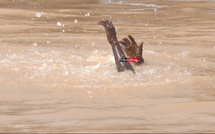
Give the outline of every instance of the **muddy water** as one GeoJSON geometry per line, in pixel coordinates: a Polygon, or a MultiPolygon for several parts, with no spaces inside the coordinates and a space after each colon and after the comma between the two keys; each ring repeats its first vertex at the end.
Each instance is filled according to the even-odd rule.
{"type": "Polygon", "coordinates": [[[121,1],[113,0],[79,0],[78,2],[70,0],[46,0],[42,1],[24,0],[0,0],[0,113],[0,132],[215,132],[215,52],[215,0],[205,1],[193,0],[157,1],[125,0],[121,1]],[[134,75],[130,72],[117,73],[110,46],[106,39],[103,27],[97,25],[98,20],[111,19],[117,29],[117,35],[120,40],[130,34],[136,39],[138,43],[144,41],[144,52],[145,64],[140,66],[133,66],[138,74],[134,75]]]}

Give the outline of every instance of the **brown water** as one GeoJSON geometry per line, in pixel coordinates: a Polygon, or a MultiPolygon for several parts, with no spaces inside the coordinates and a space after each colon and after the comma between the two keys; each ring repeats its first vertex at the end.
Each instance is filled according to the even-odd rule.
{"type": "Polygon", "coordinates": [[[0,7],[0,122],[0,132],[215,132],[215,5],[215,1],[185,0],[171,1],[163,0],[124,0],[120,1],[116,0],[42,0],[37,1],[31,0],[0,0],[0,7]],[[138,74],[134,75],[130,72],[117,73],[110,45],[106,39],[103,27],[97,25],[98,20],[109,19],[116,25],[119,40],[130,34],[139,42],[144,41],[144,52],[145,64],[141,66],[133,66],[138,74]]]}

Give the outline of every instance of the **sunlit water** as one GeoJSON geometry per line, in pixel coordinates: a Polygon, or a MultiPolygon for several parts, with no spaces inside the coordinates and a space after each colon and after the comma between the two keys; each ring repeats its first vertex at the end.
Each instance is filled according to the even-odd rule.
{"type": "Polygon", "coordinates": [[[215,118],[215,48],[215,1],[211,0],[202,1],[198,0],[148,1],[134,0],[94,0],[90,1],[82,0],[75,2],[71,0],[48,0],[44,1],[2,0],[0,4],[0,88],[0,132],[215,132],[215,118]],[[117,35],[120,40],[130,34],[135,38],[138,43],[144,41],[144,49],[143,56],[145,60],[144,65],[138,66],[132,65],[136,71],[135,75],[130,72],[117,73],[111,48],[106,39],[103,27],[97,25],[98,20],[111,19],[117,30],[117,35]]]}

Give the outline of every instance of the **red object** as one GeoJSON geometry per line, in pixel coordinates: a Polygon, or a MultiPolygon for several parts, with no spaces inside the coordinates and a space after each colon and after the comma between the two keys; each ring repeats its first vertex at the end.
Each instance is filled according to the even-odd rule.
{"type": "Polygon", "coordinates": [[[135,58],[127,58],[127,61],[130,62],[138,62],[139,60],[137,57],[135,58]]]}

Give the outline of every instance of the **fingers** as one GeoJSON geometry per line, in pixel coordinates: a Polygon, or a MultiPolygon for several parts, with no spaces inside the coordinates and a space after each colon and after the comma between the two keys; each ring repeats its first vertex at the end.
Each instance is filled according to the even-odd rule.
{"type": "Polygon", "coordinates": [[[139,65],[145,62],[144,61],[142,54],[143,54],[143,46],[144,42],[140,43],[140,45],[138,46],[135,41],[133,37],[130,35],[128,35],[128,38],[124,38],[120,41],[119,42],[123,45],[125,46],[125,51],[127,56],[130,57],[136,57],[138,58],[138,62],[135,62],[135,65],[139,65]]]}
{"type": "Polygon", "coordinates": [[[128,35],[128,38],[124,38],[119,42],[122,43],[126,48],[127,46],[138,47],[134,39],[131,35],[128,35]],[[128,39],[128,38],[130,38],[128,39]],[[129,39],[131,39],[129,40],[129,39]]]}
{"type": "Polygon", "coordinates": [[[143,46],[144,42],[143,42],[139,45],[137,55],[138,57],[142,57],[143,46]]]}
{"type": "Polygon", "coordinates": [[[139,61],[135,63],[135,65],[139,65],[143,63],[144,61],[143,56],[142,58],[143,48],[143,43],[144,45],[143,41],[138,47],[137,52],[137,56],[139,59],[139,61]]]}
{"type": "Polygon", "coordinates": [[[102,20],[100,21],[96,24],[104,26],[106,28],[104,29],[109,29],[114,28],[114,27],[111,21],[107,20],[102,20]]]}
{"type": "Polygon", "coordinates": [[[105,25],[105,21],[103,20],[100,21],[96,24],[101,25],[105,26],[103,25],[105,25]]]}
{"type": "Polygon", "coordinates": [[[122,40],[128,44],[132,43],[127,39],[129,38],[123,38],[122,40]]]}
{"type": "Polygon", "coordinates": [[[109,27],[112,28],[114,27],[111,21],[107,21],[109,22],[109,27]]]}
{"type": "Polygon", "coordinates": [[[126,47],[129,45],[124,41],[120,40],[122,41],[119,41],[119,43],[126,47]]]}
{"type": "Polygon", "coordinates": [[[128,35],[128,37],[131,41],[132,43],[132,45],[137,46],[137,44],[134,39],[131,35],[128,35]]]}
{"type": "Polygon", "coordinates": [[[131,42],[127,39],[129,38],[124,38],[120,41],[118,42],[120,43],[126,47],[128,47],[128,44],[129,46],[131,42]]]}
{"type": "Polygon", "coordinates": [[[108,27],[108,22],[109,24],[108,20],[102,20],[100,21],[96,24],[104,26],[105,29],[109,28],[108,27]]]}

